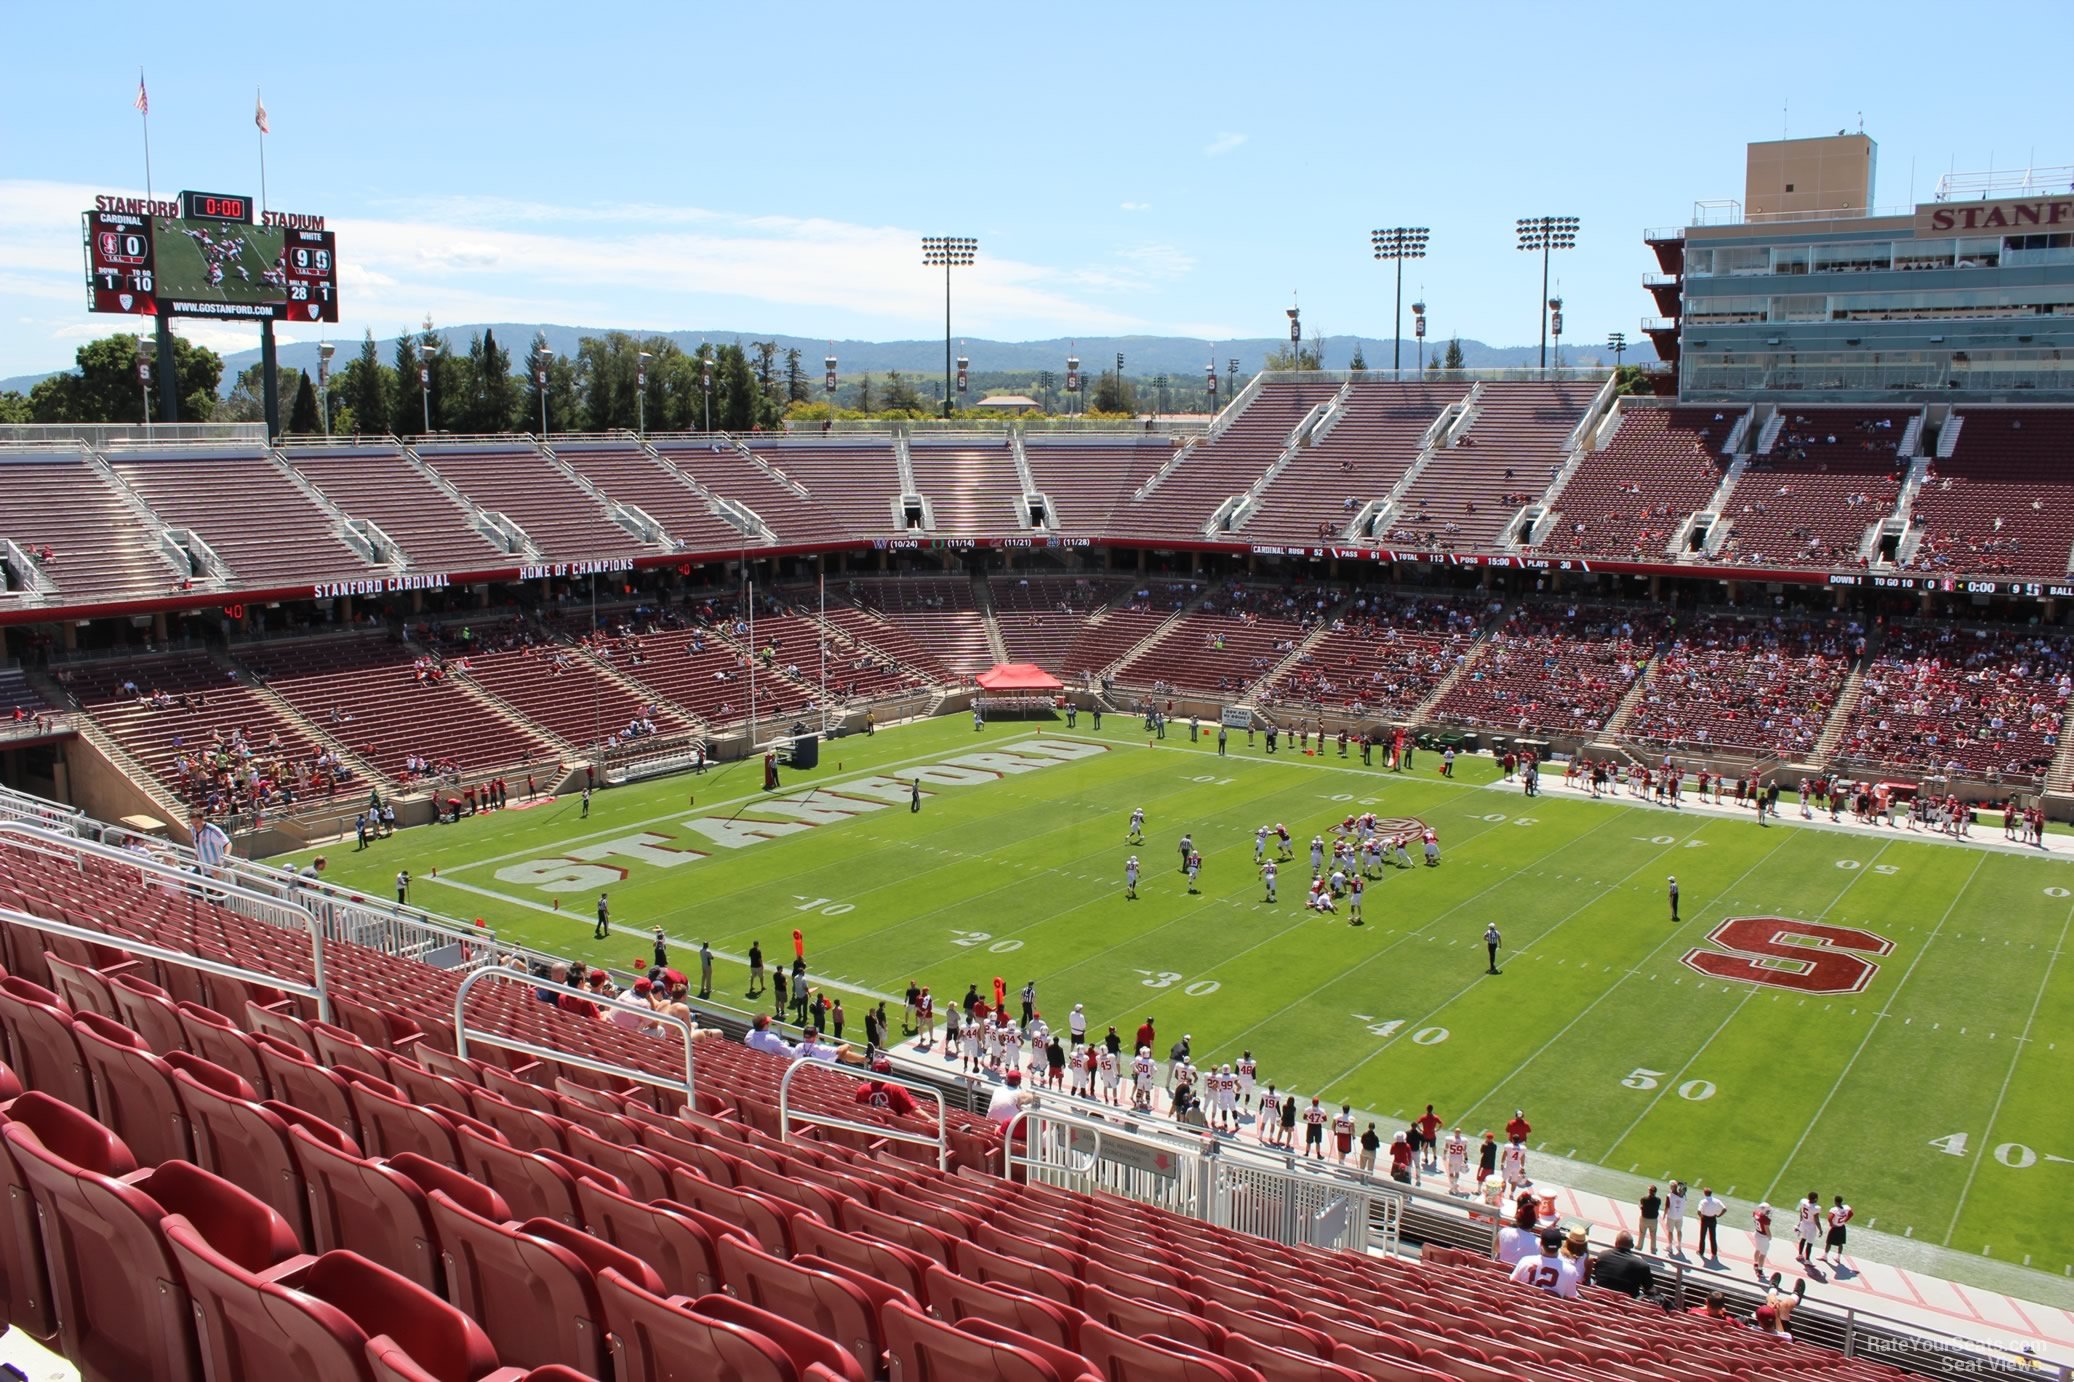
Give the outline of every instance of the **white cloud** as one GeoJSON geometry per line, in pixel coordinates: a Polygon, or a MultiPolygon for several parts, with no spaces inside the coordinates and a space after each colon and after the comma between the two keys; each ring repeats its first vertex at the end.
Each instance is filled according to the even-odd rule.
{"type": "Polygon", "coordinates": [[[1178,247],[1166,244],[1155,243],[1136,246],[1118,251],[1117,256],[1129,266],[1149,278],[1160,279],[1178,278],[1193,270],[1196,262],[1194,257],[1178,247]]]}
{"type": "Polygon", "coordinates": [[[1234,151],[1247,141],[1247,134],[1232,132],[1221,132],[1202,150],[1205,155],[1211,157],[1218,157],[1234,151]]]}
{"type": "Polygon", "coordinates": [[[1130,213],[1149,211],[1151,207],[1151,203],[1126,200],[1120,203],[1120,209],[1125,212],[1130,213]]]}

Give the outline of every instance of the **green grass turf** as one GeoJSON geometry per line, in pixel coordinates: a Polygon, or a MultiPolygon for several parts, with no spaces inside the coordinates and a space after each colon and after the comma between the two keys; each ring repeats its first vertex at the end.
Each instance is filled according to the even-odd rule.
{"type": "MultiPolygon", "coordinates": [[[[950,1002],[971,983],[1039,981],[1039,1006],[1057,1026],[1082,1001],[1094,1032],[1156,1018],[1162,1047],[1186,1030],[1201,1064],[1255,1052],[1263,1081],[1405,1118],[1428,1102],[1475,1134],[1525,1107],[1546,1152],[1660,1180],[1674,1175],[1747,1200],[1845,1193],[1861,1225],[2060,1276],[2069,1269],[2063,1214],[2074,1134],[2066,1039],[2074,1040],[2074,976],[2055,965],[2074,915],[2074,868],[2051,859],[1806,829],[1497,790],[1489,761],[1463,759],[1457,782],[1439,780],[1434,756],[1399,775],[1338,758],[1189,744],[1185,726],[1151,748],[1138,721],[1112,715],[1099,735],[1081,727],[946,719],[828,744],[819,771],[786,774],[785,795],[1048,737],[1105,744],[1106,752],[971,786],[936,786],[916,815],[904,803],[729,850],[683,827],[691,818],[767,819],[755,763],[603,792],[584,822],[574,799],[406,833],[363,852],[333,845],[327,879],[386,895],[399,866],[418,878],[412,900],[561,954],[626,967],[657,923],[676,939],[680,968],[700,939],[736,958],[756,939],[775,960],[802,928],[817,983],[897,995],[912,977],[950,1002]],[[1768,914],[1866,928],[1894,943],[1864,992],[1831,998],[1706,977],[1680,962],[1725,917],[1768,914]],[[1366,927],[1316,917],[1302,908],[1309,836],[1362,809],[1425,819],[1441,834],[1443,866],[1397,871],[1368,891],[1366,927]],[[1265,906],[1252,863],[1253,828],[1280,820],[1299,842],[1276,906],[1265,906]],[[559,858],[576,870],[609,867],[616,937],[591,940],[597,878],[578,872],[558,895],[524,865],[559,858]],[[1126,820],[1135,805],[1148,815],[1139,900],[1123,898],[1126,820]],[[597,851],[636,836],[649,847],[707,852],[675,867],[597,851]],[[1188,829],[1206,858],[1201,895],[1187,895],[1174,849],[1188,829]],[[1500,976],[1486,977],[1481,932],[1495,920],[1505,933],[1500,976]],[[1672,871],[1681,879],[1683,924],[1669,924],[1663,884],[1672,871]]],[[[717,995],[746,1007],[742,965],[722,963],[717,995]]]]}
{"type": "Polygon", "coordinates": [[[273,269],[283,247],[285,232],[276,228],[204,221],[160,221],[154,224],[154,266],[157,293],[161,298],[241,304],[258,304],[283,300],[285,289],[261,280],[261,271],[273,269]],[[216,241],[234,233],[248,247],[237,261],[251,278],[249,282],[227,263],[222,283],[212,286],[206,280],[206,260],[198,244],[184,232],[187,227],[205,228],[216,241]]]}

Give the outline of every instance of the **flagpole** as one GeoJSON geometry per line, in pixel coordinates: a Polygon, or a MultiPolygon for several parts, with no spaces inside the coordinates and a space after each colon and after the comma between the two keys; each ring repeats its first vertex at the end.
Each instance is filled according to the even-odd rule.
{"type": "Polygon", "coordinates": [[[140,66],[138,94],[135,103],[139,110],[142,127],[147,189],[147,200],[152,199],[152,179],[148,119],[148,101],[143,70],[140,66]]]}
{"type": "Polygon", "coordinates": [[[265,138],[267,132],[264,114],[263,99],[257,87],[255,93],[256,124],[258,128],[260,179],[261,186],[260,209],[263,214],[267,203],[266,184],[265,138]]]}

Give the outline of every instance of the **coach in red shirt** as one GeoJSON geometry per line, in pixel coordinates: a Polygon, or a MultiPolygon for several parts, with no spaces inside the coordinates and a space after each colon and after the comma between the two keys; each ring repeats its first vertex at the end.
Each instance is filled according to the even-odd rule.
{"type": "Polygon", "coordinates": [[[1509,1139],[1522,1143],[1531,1132],[1531,1124],[1525,1119],[1523,1110],[1516,1110],[1514,1117],[1506,1124],[1506,1133],[1509,1139]]]}

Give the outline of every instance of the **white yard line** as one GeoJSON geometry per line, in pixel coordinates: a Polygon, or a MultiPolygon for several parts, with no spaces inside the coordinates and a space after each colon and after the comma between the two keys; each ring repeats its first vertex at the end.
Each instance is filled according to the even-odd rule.
{"type": "Polygon", "coordinates": [[[1820,1122],[1830,1104],[1877,1033],[1881,1023],[1888,1015],[1894,1002],[1904,990],[1915,969],[1934,946],[1935,941],[1976,878],[1988,855],[1984,852],[1977,857],[1974,868],[1908,966],[1887,1002],[1875,1016],[1858,1047],[1839,1073],[1831,1088],[1787,1156],[1761,1199],[1768,1200],[1781,1184],[1794,1159],[1820,1122]]]}
{"type": "Polygon", "coordinates": [[[1987,1156],[1995,1124],[2030,1036],[2035,1019],[2058,959],[2065,947],[2070,925],[2074,925],[2074,908],[2070,908],[2057,943],[2049,956],[2036,994],[2020,1036],[2014,1044],[2014,1052],[1987,1121],[1985,1132],[1963,1186],[1942,1244],[1948,1247],[1955,1233],[1975,1179],[1987,1156]]]}

